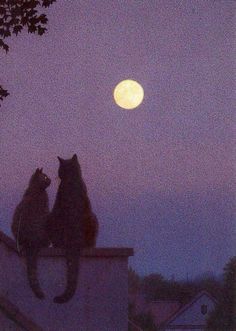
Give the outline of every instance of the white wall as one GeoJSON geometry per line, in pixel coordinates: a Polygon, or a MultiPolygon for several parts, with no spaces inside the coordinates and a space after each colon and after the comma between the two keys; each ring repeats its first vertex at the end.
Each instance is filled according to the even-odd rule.
{"type": "MultiPolygon", "coordinates": [[[[127,331],[128,309],[127,310],[128,294],[127,282],[128,268],[128,256],[133,254],[131,249],[98,249],[93,249],[85,254],[86,256],[81,257],[81,266],[79,275],[77,292],[71,301],[65,304],[55,304],[52,300],[54,296],[62,293],[66,285],[66,270],[65,259],[61,256],[45,256],[39,258],[38,267],[38,271],[40,283],[43,290],[46,295],[46,299],[41,301],[35,297],[28,285],[24,258],[19,258],[16,252],[6,247],[5,243],[0,242],[0,273],[1,295],[5,296],[25,314],[46,331],[127,331]]],[[[48,255],[48,251],[44,254],[48,255]]]]}

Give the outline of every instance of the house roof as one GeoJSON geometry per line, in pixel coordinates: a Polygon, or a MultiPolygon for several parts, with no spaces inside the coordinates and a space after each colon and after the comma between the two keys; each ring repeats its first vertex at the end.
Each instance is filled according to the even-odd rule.
{"type": "Polygon", "coordinates": [[[196,302],[204,295],[208,296],[214,303],[217,303],[217,301],[210,293],[205,290],[201,291],[189,302],[189,303],[185,305],[176,312],[166,320],[165,325],[167,325],[171,323],[173,321],[183,313],[187,310],[196,302]]]}
{"type": "Polygon", "coordinates": [[[180,309],[181,304],[177,301],[172,301],[161,300],[157,301],[154,301],[149,303],[148,305],[148,309],[151,313],[154,319],[156,325],[159,325],[164,322],[180,309]]]}
{"type": "Polygon", "coordinates": [[[43,329],[27,317],[13,304],[7,299],[5,297],[1,296],[0,297],[0,310],[10,319],[25,330],[30,331],[43,331],[43,329]]]}

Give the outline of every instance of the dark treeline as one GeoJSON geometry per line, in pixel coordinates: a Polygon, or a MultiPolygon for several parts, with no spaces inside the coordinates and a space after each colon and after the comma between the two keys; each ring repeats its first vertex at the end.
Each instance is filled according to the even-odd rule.
{"type": "Polygon", "coordinates": [[[205,274],[192,280],[177,281],[173,279],[169,280],[164,278],[161,274],[155,273],[148,275],[144,277],[139,276],[132,268],[129,268],[129,293],[131,294],[138,293],[144,297],[147,302],[155,301],[160,300],[174,300],[179,301],[182,305],[190,301],[194,296],[202,290],[207,290],[213,296],[217,299],[221,297],[223,289],[223,281],[209,274],[205,274]]]}
{"type": "Polygon", "coordinates": [[[224,277],[223,284],[222,296],[218,298],[218,303],[215,309],[211,315],[208,321],[208,328],[212,330],[223,330],[236,331],[236,256],[231,258],[224,268],[224,272],[223,277],[224,277]]]}

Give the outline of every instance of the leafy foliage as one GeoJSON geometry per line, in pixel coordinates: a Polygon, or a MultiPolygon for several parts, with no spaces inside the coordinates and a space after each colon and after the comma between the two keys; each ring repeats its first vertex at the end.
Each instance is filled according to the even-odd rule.
{"type": "Polygon", "coordinates": [[[181,281],[169,280],[165,279],[162,275],[158,274],[152,274],[143,278],[141,286],[141,290],[147,302],[159,300],[176,300],[183,304],[187,303],[198,293],[203,290],[206,290],[214,296],[216,297],[220,297],[222,292],[222,286],[220,282],[213,277],[204,277],[191,281],[181,281]]]}
{"type": "MultiPolygon", "coordinates": [[[[39,35],[43,35],[46,31],[46,25],[48,20],[46,15],[38,12],[39,7],[48,7],[57,0],[0,0],[0,46],[5,52],[9,52],[9,46],[6,42],[6,38],[10,37],[15,34],[16,36],[25,29],[27,29],[28,33],[34,33],[39,35]]],[[[1,101],[10,94],[4,89],[0,85],[0,99],[1,101]]]]}
{"type": "Polygon", "coordinates": [[[219,303],[214,311],[211,315],[208,321],[208,329],[215,330],[236,330],[236,256],[232,258],[226,265],[224,269],[224,282],[223,293],[219,301],[219,303]]]}
{"type": "Polygon", "coordinates": [[[141,278],[135,271],[135,270],[130,267],[129,266],[128,273],[128,286],[129,294],[137,293],[139,291],[141,283],[141,278]]]}

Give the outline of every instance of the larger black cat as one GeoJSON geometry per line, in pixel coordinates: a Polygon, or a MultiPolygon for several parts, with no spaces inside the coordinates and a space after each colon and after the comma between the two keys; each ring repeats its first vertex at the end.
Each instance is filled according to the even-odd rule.
{"type": "Polygon", "coordinates": [[[42,169],[37,169],[30,179],[29,185],[23,196],[22,200],[17,206],[14,213],[11,228],[17,243],[18,249],[20,248],[26,254],[28,280],[31,288],[37,297],[41,299],[45,297],[40,287],[37,277],[37,256],[41,248],[49,246],[49,242],[46,230],[46,223],[49,212],[48,199],[46,188],[50,185],[51,181],[42,171],[42,169]]]}
{"type": "Polygon", "coordinates": [[[96,216],[92,211],[90,202],[87,193],[87,189],[82,177],[80,166],[78,161],[76,153],[71,159],[65,160],[59,157],[60,164],[58,173],[61,180],[58,190],[54,206],[48,220],[48,226],[47,226],[50,239],[54,247],[64,248],[66,252],[67,266],[67,286],[63,294],[54,298],[54,302],[59,303],[64,303],[71,299],[75,292],[76,291],[79,268],[79,255],[82,248],[95,246],[98,230],[98,224],[96,216]]]}

